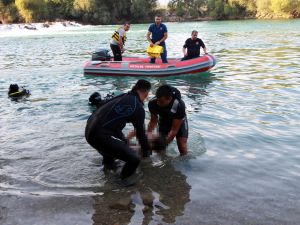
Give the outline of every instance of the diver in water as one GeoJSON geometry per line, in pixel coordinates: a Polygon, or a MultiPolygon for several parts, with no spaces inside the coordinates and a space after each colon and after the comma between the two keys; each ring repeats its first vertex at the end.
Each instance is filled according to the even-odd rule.
{"type": "Polygon", "coordinates": [[[21,88],[17,85],[19,84],[10,84],[8,92],[8,96],[13,99],[18,99],[22,97],[28,97],[30,95],[30,91],[25,89],[26,88],[21,87],[21,88]]]}
{"type": "MultiPolygon", "coordinates": [[[[142,157],[148,157],[151,153],[150,148],[145,131],[145,126],[144,122],[145,118],[145,112],[143,104],[144,101],[147,97],[151,88],[150,82],[143,80],[138,80],[130,92],[114,97],[110,99],[96,110],[88,119],[85,131],[85,135],[87,142],[103,156],[103,164],[105,169],[115,169],[116,166],[115,159],[119,159],[125,162],[125,164],[121,172],[120,177],[122,185],[127,186],[134,184],[142,176],[135,173],[138,166],[141,160],[137,153],[132,149],[130,147],[122,131],[126,124],[127,123],[132,123],[136,131],[136,135],[142,150],[142,157]]],[[[95,94],[94,97],[99,99],[100,95],[95,94]]]]}
{"type": "Polygon", "coordinates": [[[105,104],[106,103],[114,97],[115,97],[115,94],[113,93],[108,93],[104,99],[103,100],[100,94],[101,93],[95,92],[94,92],[89,98],[89,102],[91,106],[96,106],[96,108],[98,108],[105,104]]]}

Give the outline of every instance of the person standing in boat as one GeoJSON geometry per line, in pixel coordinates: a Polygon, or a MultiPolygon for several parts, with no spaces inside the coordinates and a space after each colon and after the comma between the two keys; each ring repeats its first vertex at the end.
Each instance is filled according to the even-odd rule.
{"type": "Polygon", "coordinates": [[[126,33],[130,28],[130,23],[126,22],[122,27],[120,27],[113,33],[112,38],[110,45],[112,51],[114,56],[114,61],[122,61],[122,54],[125,52],[124,47],[127,37],[126,38],[126,33]]]}
{"type": "Polygon", "coordinates": [[[182,60],[186,60],[196,58],[200,56],[200,48],[202,47],[204,51],[205,54],[208,54],[207,51],[206,47],[203,41],[199,38],[197,38],[198,34],[198,31],[194,30],[193,30],[191,34],[191,38],[189,38],[186,40],[182,50],[183,50],[184,58],[183,56],[182,60]]]}
{"type": "MultiPolygon", "coordinates": [[[[167,53],[165,41],[168,37],[168,32],[167,28],[165,24],[161,23],[161,17],[160,15],[156,15],[155,18],[155,23],[151,24],[148,29],[148,31],[146,36],[149,43],[152,48],[155,45],[159,45],[163,47],[163,53],[161,54],[161,58],[163,63],[168,63],[167,58],[167,53]]],[[[150,63],[155,63],[156,58],[151,58],[150,63]]]]}
{"type": "Polygon", "coordinates": [[[186,110],[185,104],[181,98],[181,94],[179,90],[171,86],[167,85],[162,85],[156,90],[156,95],[153,99],[149,101],[148,106],[150,113],[150,119],[147,130],[149,137],[158,124],[159,134],[165,137],[166,144],[171,143],[176,136],[177,145],[180,155],[185,155],[188,151],[187,147],[188,131],[188,123],[185,108],[186,110]]]}

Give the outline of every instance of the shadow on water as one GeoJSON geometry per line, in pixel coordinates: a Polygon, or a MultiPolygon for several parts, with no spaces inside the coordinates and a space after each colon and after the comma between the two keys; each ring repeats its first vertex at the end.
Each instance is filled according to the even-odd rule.
{"type": "Polygon", "coordinates": [[[95,211],[93,217],[94,225],[103,224],[101,225],[120,224],[166,224],[173,223],[176,221],[176,217],[183,215],[185,205],[190,201],[189,194],[191,187],[186,181],[186,176],[174,168],[174,164],[169,161],[162,166],[158,167],[149,166],[145,164],[141,166],[144,176],[142,180],[135,186],[130,188],[121,188],[111,182],[107,182],[101,190],[105,193],[101,196],[94,197],[94,207],[95,211]]]}

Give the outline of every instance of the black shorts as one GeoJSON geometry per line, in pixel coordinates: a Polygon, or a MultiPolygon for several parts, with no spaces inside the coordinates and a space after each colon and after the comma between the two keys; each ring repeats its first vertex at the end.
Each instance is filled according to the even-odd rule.
{"type": "MultiPolygon", "coordinates": [[[[186,116],[183,120],[182,124],[177,134],[176,133],[176,137],[183,138],[188,138],[188,122],[186,116]]],[[[172,125],[171,123],[160,122],[159,125],[159,131],[163,136],[167,136],[171,129],[172,125]]]]}

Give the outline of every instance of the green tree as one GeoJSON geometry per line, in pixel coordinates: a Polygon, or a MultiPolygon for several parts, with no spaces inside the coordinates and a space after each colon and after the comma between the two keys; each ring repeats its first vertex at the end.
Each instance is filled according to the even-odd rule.
{"type": "Polygon", "coordinates": [[[224,4],[223,0],[208,0],[208,8],[209,16],[213,17],[211,18],[219,19],[223,19],[225,15],[224,10],[224,4]]]}
{"type": "Polygon", "coordinates": [[[14,3],[14,0],[0,0],[0,21],[3,23],[11,23],[17,20],[18,14],[17,9],[14,3]]]}
{"type": "Polygon", "coordinates": [[[149,20],[153,19],[154,9],[155,9],[157,5],[156,0],[149,1],[147,0],[133,0],[131,6],[130,10],[132,17],[131,15],[131,20],[135,21],[140,22],[144,20],[149,20]]]}
{"type": "Polygon", "coordinates": [[[74,6],[74,0],[46,0],[48,12],[49,17],[47,18],[51,20],[60,19],[68,19],[72,18],[72,14],[74,9],[73,4],[74,6]]]}
{"type": "Polygon", "coordinates": [[[272,14],[272,11],[270,7],[271,5],[271,0],[257,0],[256,5],[257,3],[257,16],[262,17],[264,17],[272,14]]]}
{"type": "Polygon", "coordinates": [[[249,12],[252,13],[256,13],[257,8],[256,4],[257,0],[229,0],[228,2],[232,4],[236,4],[234,5],[239,6],[243,8],[249,12]]]}
{"type": "Polygon", "coordinates": [[[270,8],[273,12],[277,13],[281,13],[285,14],[290,15],[294,12],[300,12],[300,1],[298,0],[272,0],[270,8]]]}
{"type": "Polygon", "coordinates": [[[16,0],[15,3],[18,10],[21,16],[24,18],[25,22],[28,22],[39,21],[47,18],[47,6],[45,1],[43,0],[16,0]]]}

